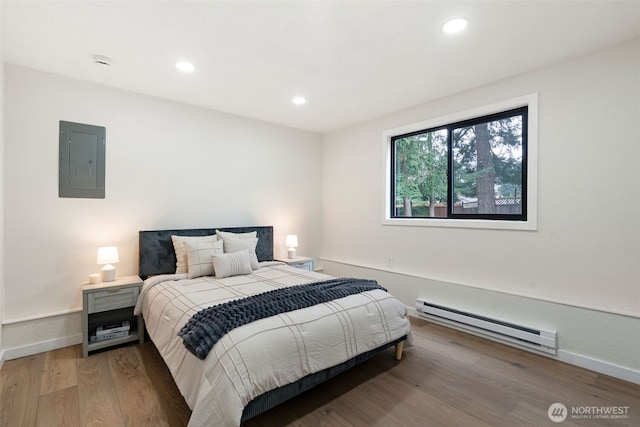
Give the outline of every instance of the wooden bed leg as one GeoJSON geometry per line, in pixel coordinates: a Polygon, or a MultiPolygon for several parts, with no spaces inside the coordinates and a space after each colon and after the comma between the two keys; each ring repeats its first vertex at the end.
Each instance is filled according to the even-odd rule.
{"type": "Polygon", "coordinates": [[[395,346],[395,360],[400,361],[402,358],[403,349],[404,345],[404,341],[399,341],[395,346]]]}

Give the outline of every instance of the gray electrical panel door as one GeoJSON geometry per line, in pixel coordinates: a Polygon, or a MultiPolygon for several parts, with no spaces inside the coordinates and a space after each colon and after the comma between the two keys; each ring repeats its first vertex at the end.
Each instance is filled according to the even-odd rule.
{"type": "Polygon", "coordinates": [[[105,159],[106,129],[102,127],[64,121],[60,121],[59,130],[59,197],[72,198],[105,198],[105,159]]]}

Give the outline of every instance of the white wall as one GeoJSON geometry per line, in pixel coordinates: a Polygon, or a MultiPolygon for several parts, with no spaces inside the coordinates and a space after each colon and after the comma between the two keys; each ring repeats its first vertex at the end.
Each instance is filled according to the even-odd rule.
{"type": "Polygon", "coordinates": [[[285,255],[284,236],[288,233],[298,233],[301,255],[316,256],[320,254],[322,237],[321,163],[322,159],[321,139],[319,135],[44,73],[7,64],[5,71],[5,157],[4,168],[5,260],[4,345],[6,349],[23,347],[49,340],[79,339],[81,297],[80,284],[101,267],[96,265],[97,247],[107,245],[118,245],[121,262],[116,265],[118,275],[137,274],[137,231],[152,229],[255,225],[274,225],[276,255],[285,255]],[[58,126],[60,120],[106,126],[106,199],[80,199],[58,198],[58,126]]]}
{"type": "MultiPolygon", "coordinates": [[[[0,34],[0,231],[4,229],[3,221],[4,215],[4,188],[3,184],[4,172],[4,85],[4,72],[2,46],[2,38],[0,34]]],[[[4,355],[2,335],[2,325],[4,301],[4,231],[3,230],[0,238],[0,366],[1,368],[4,360],[4,355]]],[[[0,2],[0,23],[2,18],[2,2],[0,2]]]]}
{"type": "Polygon", "coordinates": [[[531,322],[557,330],[562,350],[640,372],[640,320],[640,244],[640,196],[638,192],[640,148],[640,39],[615,47],[389,115],[324,136],[324,228],[323,253],[325,273],[334,274],[363,274],[388,278],[387,287],[410,307],[418,296],[510,320],[531,322]],[[385,226],[381,225],[383,170],[382,134],[385,130],[450,114],[535,92],[539,92],[538,231],[518,231],[385,226]],[[387,256],[394,256],[394,267],[387,267],[387,256]],[[593,322],[605,313],[606,320],[593,322]]]}

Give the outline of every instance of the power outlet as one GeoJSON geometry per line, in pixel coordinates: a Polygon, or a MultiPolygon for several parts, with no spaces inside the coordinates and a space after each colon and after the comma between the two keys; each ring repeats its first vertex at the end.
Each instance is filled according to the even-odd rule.
{"type": "Polygon", "coordinates": [[[392,256],[388,256],[387,259],[387,266],[389,267],[393,267],[394,260],[392,256]]]}

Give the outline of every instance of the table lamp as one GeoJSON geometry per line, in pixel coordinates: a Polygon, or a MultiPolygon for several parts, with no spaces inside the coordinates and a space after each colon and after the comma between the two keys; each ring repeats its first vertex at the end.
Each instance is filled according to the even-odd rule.
{"type": "Polygon", "coordinates": [[[100,247],[98,251],[97,260],[97,264],[104,264],[102,270],[103,282],[115,281],[116,268],[111,264],[119,262],[118,252],[117,247],[113,246],[108,247],[100,247]]]}
{"type": "Polygon", "coordinates": [[[298,242],[297,235],[286,235],[285,245],[288,249],[288,258],[291,259],[295,259],[296,257],[296,249],[298,246],[298,242]]]}

